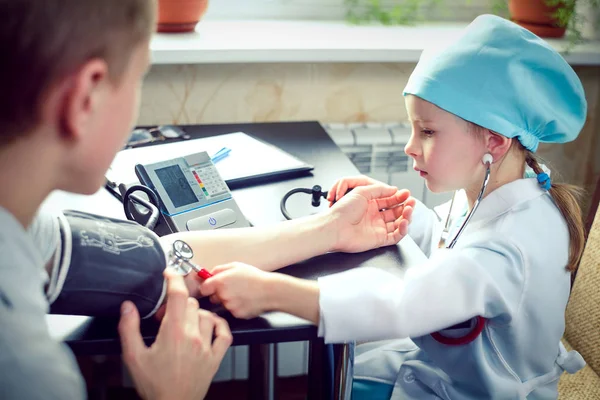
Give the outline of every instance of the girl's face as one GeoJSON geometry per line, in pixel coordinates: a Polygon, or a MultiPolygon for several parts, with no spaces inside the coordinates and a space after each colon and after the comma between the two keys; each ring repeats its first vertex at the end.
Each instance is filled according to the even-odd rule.
{"type": "Polygon", "coordinates": [[[482,136],[470,129],[467,122],[427,101],[412,95],[407,95],[406,102],[408,116],[412,126],[411,138],[405,147],[405,153],[414,160],[414,168],[425,179],[428,189],[434,192],[452,191],[464,188],[468,189],[475,186],[479,187],[483,178],[485,168],[481,160],[486,151],[485,142],[482,136]]]}

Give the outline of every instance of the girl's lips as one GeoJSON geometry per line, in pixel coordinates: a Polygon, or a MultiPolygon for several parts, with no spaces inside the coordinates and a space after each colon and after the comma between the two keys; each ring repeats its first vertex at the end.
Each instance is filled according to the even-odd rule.
{"type": "Polygon", "coordinates": [[[416,167],[414,167],[414,170],[418,172],[419,172],[419,173],[421,177],[425,177],[427,174],[427,172],[423,171],[416,167]]]}

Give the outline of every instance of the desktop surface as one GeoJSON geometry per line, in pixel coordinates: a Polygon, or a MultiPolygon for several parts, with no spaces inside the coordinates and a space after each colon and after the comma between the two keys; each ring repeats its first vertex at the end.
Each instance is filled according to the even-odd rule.
{"type": "MultiPolygon", "coordinates": [[[[279,180],[259,185],[232,190],[233,195],[247,218],[255,225],[273,224],[284,220],[279,208],[280,199],[291,189],[298,187],[311,187],[317,184],[327,190],[338,178],[359,174],[355,167],[334,143],[318,122],[281,123],[181,126],[192,137],[204,137],[240,131],[247,133],[281,148],[315,167],[308,175],[292,179],[279,180]]],[[[314,280],[320,277],[358,267],[373,267],[385,269],[402,275],[406,266],[422,261],[423,255],[410,238],[406,238],[396,245],[356,254],[328,253],[285,268],[279,271],[294,276],[314,280]]],[[[230,314],[202,299],[201,306],[215,311],[228,320],[234,339],[234,345],[256,344],[311,340],[317,338],[317,328],[307,321],[279,312],[268,313],[258,318],[244,320],[233,318],[230,314]]],[[[113,354],[121,352],[117,330],[118,319],[96,318],[58,315],[48,317],[51,335],[66,342],[76,354],[113,354]]],[[[311,206],[310,195],[299,196],[288,209],[293,216],[313,214],[319,210],[311,206]]],[[[159,325],[154,319],[142,320],[142,335],[148,344],[154,340],[159,325]]],[[[323,200],[320,210],[327,206],[323,200]]],[[[101,214],[102,209],[95,212],[101,214]]]]}

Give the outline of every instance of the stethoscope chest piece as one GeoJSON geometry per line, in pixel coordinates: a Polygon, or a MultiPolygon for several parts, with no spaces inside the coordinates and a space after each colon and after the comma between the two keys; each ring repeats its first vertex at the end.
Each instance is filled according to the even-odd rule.
{"type": "Polygon", "coordinates": [[[193,257],[193,251],[189,245],[185,242],[181,240],[177,240],[173,242],[172,247],[168,254],[168,267],[177,273],[185,276],[189,274],[193,269],[189,262],[193,257]]]}

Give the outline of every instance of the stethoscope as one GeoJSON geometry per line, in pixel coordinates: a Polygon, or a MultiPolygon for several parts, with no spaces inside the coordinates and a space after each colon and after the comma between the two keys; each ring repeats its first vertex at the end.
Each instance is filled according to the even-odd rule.
{"type": "MultiPolygon", "coordinates": [[[[464,345],[470,343],[478,337],[484,329],[486,319],[478,315],[470,332],[463,336],[459,337],[451,337],[442,335],[439,331],[431,334],[434,340],[446,345],[464,345]]],[[[482,186],[477,198],[472,208],[459,229],[457,233],[446,248],[449,249],[453,248],[459,237],[465,229],[480,203],[487,188],[490,177],[490,170],[493,159],[492,154],[486,153],[481,160],[486,167],[486,172],[482,186]]],[[[452,200],[441,238],[438,245],[438,249],[444,247],[449,235],[450,220],[452,209],[456,195],[455,191],[452,200]]]]}
{"type": "Polygon", "coordinates": [[[189,244],[182,240],[175,240],[168,254],[168,262],[167,267],[170,268],[181,275],[186,276],[194,270],[200,278],[205,279],[212,277],[212,274],[191,261],[194,255],[192,248],[189,244]]]}
{"type": "MultiPolygon", "coordinates": [[[[486,153],[481,160],[486,167],[486,172],[482,186],[477,198],[473,206],[456,234],[446,248],[450,249],[454,247],[458,239],[463,232],[479,205],[487,188],[490,177],[490,168],[493,161],[492,154],[486,153]]],[[[444,247],[450,232],[450,219],[457,192],[455,192],[452,198],[449,210],[438,246],[438,248],[444,247]]]]}
{"type": "Polygon", "coordinates": [[[321,186],[315,185],[311,188],[296,188],[292,189],[285,194],[282,199],[280,203],[280,210],[284,217],[288,220],[292,219],[286,207],[286,203],[290,196],[299,193],[311,194],[312,199],[311,203],[313,207],[319,207],[320,205],[321,198],[327,198],[328,192],[322,190],[321,186]]]}

